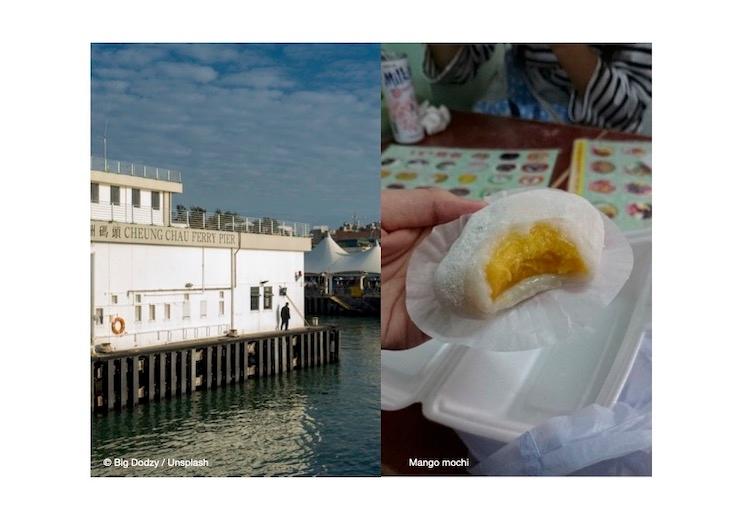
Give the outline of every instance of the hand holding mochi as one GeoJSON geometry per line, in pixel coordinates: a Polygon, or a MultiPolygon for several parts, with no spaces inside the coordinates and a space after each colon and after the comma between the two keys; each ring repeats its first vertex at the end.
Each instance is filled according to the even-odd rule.
{"type": "Polygon", "coordinates": [[[406,276],[406,309],[413,323],[424,333],[438,340],[482,350],[511,351],[545,349],[583,329],[591,327],[604,308],[615,298],[629,277],[633,264],[633,253],[628,241],[615,224],[580,196],[554,189],[539,189],[509,193],[496,197],[488,206],[472,214],[438,226],[418,245],[411,255],[406,276]]]}
{"type": "Polygon", "coordinates": [[[499,200],[471,216],[460,235],[438,266],[434,275],[434,291],[437,298],[445,307],[465,316],[483,318],[491,316],[542,292],[567,285],[589,283],[597,271],[604,245],[604,223],[600,212],[585,199],[577,195],[548,189],[518,193],[499,200]]]}

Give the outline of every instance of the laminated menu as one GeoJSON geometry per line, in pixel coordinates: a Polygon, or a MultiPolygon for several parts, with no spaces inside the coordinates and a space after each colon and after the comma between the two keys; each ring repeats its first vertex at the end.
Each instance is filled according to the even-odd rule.
{"type": "Polygon", "coordinates": [[[609,141],[581,139],[574,142],[569,185],[569,190],[586,198],[616,223],[625,232],[649,229],[652,225],[652,142],[609,141]]]}
{"type": "Polygon", "coordinates": [[[504,190],[517,189],[545,188],[549,184],[559,151],[555,149],[506,150],[502,149],[469,149],[391,145],[382,153],[381,168],[381,189],[405,189],[438,187],[448,190],[456,195],[471,199],[481,199],[504,190]]]}

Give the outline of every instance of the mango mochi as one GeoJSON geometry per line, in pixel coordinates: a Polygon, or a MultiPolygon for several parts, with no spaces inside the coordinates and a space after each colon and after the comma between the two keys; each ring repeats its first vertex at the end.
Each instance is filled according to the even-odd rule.
{"type": "Polygon", "coordinates": [[[601,213],[585,199],[577,195],[553,189],[540,189],[517,193],[501,198],[472,216],[457,239],[439,265],[434,276],[436,297],[448,309],[470,318],[487,318],[545,291],[569,285],[583,284],[592,280],[599,266],[605,239],[604,225],[601,213]]]}

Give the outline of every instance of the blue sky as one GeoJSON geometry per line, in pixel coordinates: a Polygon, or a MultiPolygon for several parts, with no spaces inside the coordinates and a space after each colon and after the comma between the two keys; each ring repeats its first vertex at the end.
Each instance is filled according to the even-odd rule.
{"type": "Polygon", "coordinates": [[[97,44],[92,45],[92,94],[91,153],[102,156],[104,125],[108,119],[108,158],[182,170],[185,191],[174,202],[211,209],[233,210],[249,216],[271,216],[281,219],[336,226],[356,213],[362,221],[379,220],[380,86],[379,45],[292,44],[282,45],[239,44],[147,44],[121,45],[97,44]]]}

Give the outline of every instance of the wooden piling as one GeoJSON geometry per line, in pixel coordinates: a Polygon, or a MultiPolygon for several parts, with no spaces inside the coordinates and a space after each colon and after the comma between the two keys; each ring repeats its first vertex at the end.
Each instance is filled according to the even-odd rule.
{"type": "Polygon", "coordinates": [[[221,338],[170,344],[91,356],[91,407],[93,411],[102,412],[125,408],[186,394],[272,375],[289,374],[293,371],[335,362],[339,359],[339,333],[337,328],[316,326],[288,332],[269,332],[265,334],[247,335],[226,341],[221,338]]]}
{"type": "Polygon", "coordinates": [[[321,341],[320,336],[321,336],[320,332],[314,334],[315,342],[314,357],[314,361],[315,365],[320,365],[320,351],[321,341]]]}
{"type": "Polygon", "coordinates": [[[300,334],[299,337],[300,344],[299,351],[299,368],[302,369],[305,367],[305,356],[304,358],[305,350],[305,346],[306,334],[300,334]]]}
{"type": "Polygon", "coordinates": [[[127,390],[127,378],[128,366],[126,357],[119,360],[119,383],[120,405],[122,408],[126,407],[128,403],[127,390]]]}
{"type": "Polygon", "coordinates": [[[139,357],[136,357],[128,359],[128,367],[130,371],[128,379],[130,384],[128,396],[131,402],[132,406],[136,406],[138,404],[139,394],[139,357]]]}
{"type": "Polygon", "coordinates": [[[232,374],[231,370],[232,352],[232,344],[227,344],[229,345],[224,346],[225,354],[225,385],[228,386],[231,382],[232,374]]]}
{"type": "Polygon", "coordinates": [[[148,355],[147,358],[147,400],[151,402],[154,398],[155,386],[155,369],[156,355],[148,355]]]}
{"type": "Polygon", "coordinates": [[[276,375],[281,373],[281,368],[280,339],[274,338],[272,341],[272,346],[273,368],[270,375],[276,375]]]}
{"type": "Polygon", "coordinates": [[[224,346],[219,344],[216,348],[216,360],[215,364],[216,382],[216,386],[221,386],[222,382],[222,376],[223,350],[224,346]]]}
{"type": "Polygon", "coordinates": [[[110,410],[114,409],[116,400],[115,393],[115,364],[113,360],[105,362],[106,374],[106,389],[107,405],[107,409],[110,410]]]}
{"type": "Polygon", "coordinates": [[[190,393],[194,392],[196,389],[196,362],[197,348],[192,348],[189,352],[190,364],[189,373],[190,371],[189,392],[190,393]]]}
{"type": "Polygon", "coordinates": [[[167,386],[166,381],[167,381],[166,372],[166,366],[167,358],[166,360],[167,353],[159,353],[158,356],[159,386],[158,397],[160,399],[164,399],[166,395],[167,386]]]}

